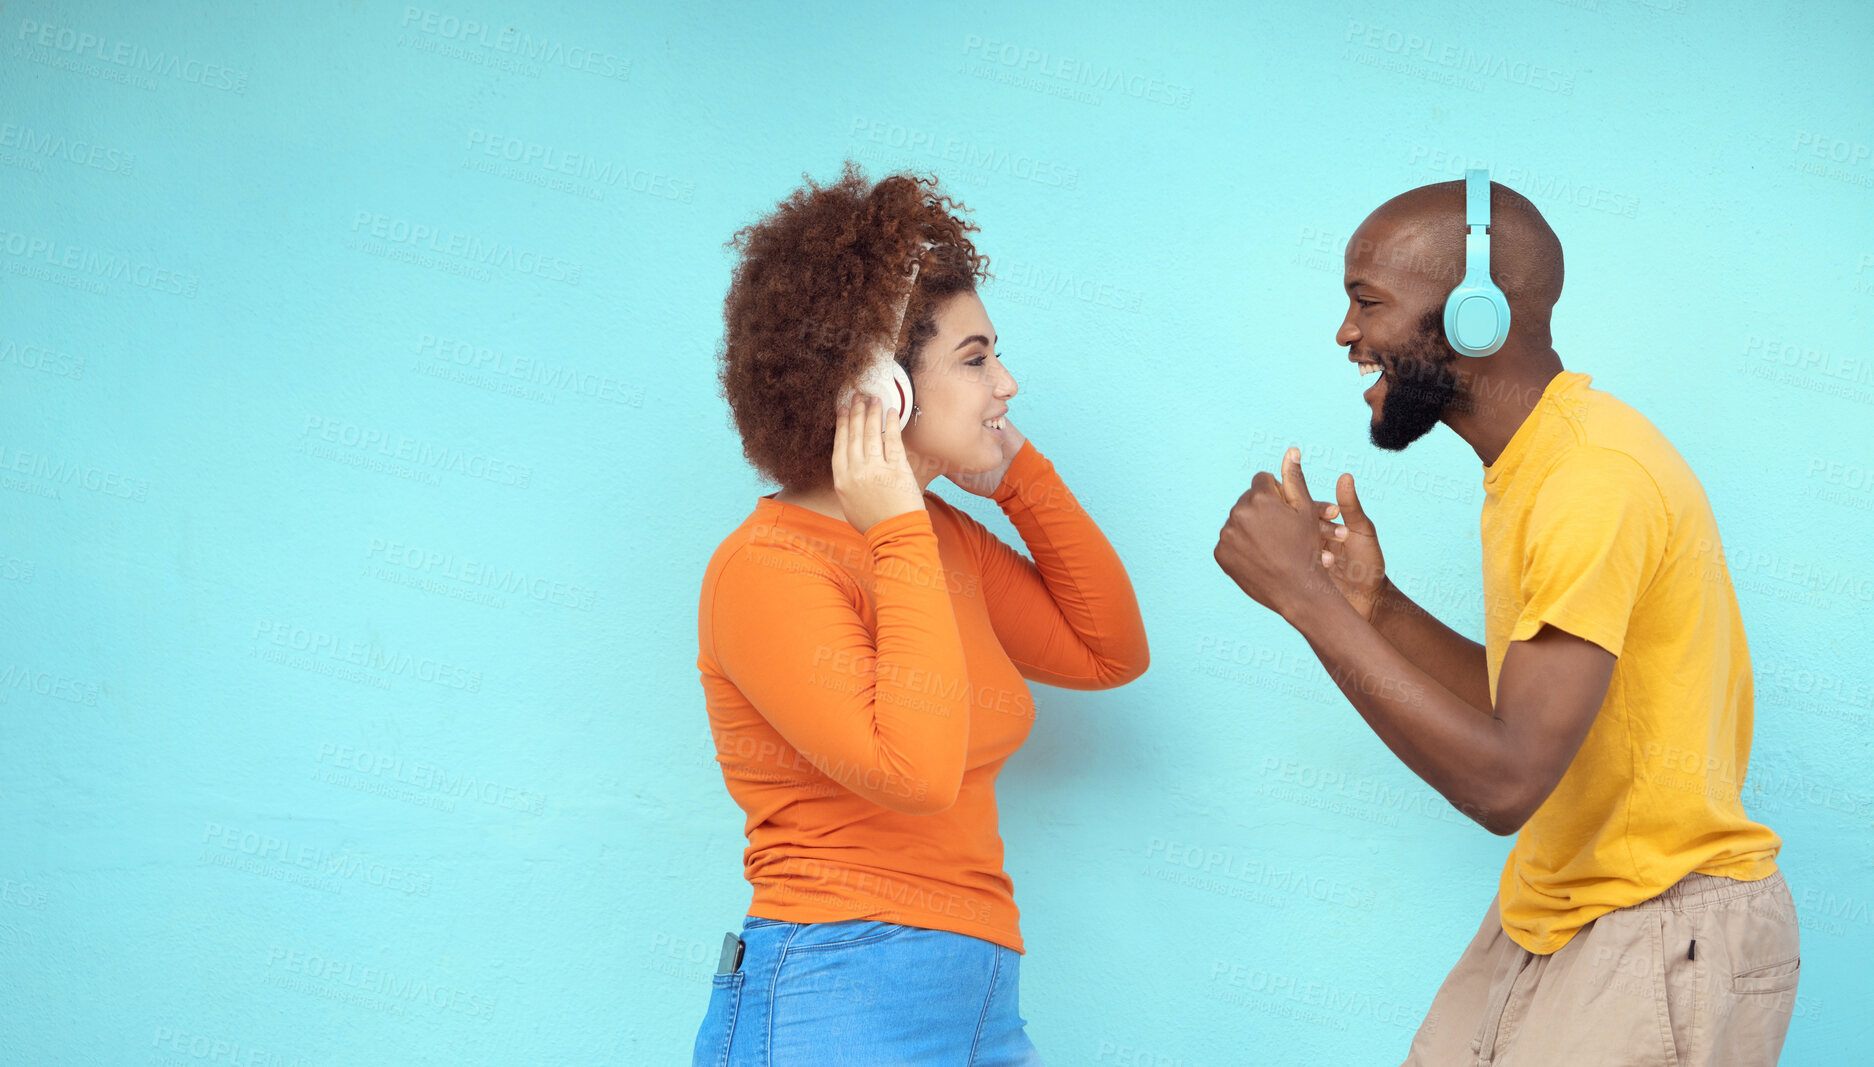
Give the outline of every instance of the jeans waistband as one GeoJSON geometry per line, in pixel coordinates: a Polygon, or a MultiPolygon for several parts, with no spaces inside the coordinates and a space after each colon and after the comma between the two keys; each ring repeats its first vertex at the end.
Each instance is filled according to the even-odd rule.
{"type": "Polygon", "coordinates": [[[1773,891],[1784,884],[1781,872],[1777,871],[1760,880],[1746,881],[1720,876],[1695,873],[1689,874],[1656,896],[1631,906],[1631,910],[1663,909],[1682,910],[1701,906],[1728,899],[1773,891]]]}

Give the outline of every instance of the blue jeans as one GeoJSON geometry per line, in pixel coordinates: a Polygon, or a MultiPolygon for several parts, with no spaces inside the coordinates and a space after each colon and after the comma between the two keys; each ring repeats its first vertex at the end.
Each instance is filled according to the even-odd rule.
{"type": "Polygon", "coordinates": [[[694,1046],[695,1067],[829,1067],[928,1064],[950,1067],[1033,1067],[1042,1063],[1027,1035],[1018,1008],[1019,952],[962,934],[866,920],[813,923],[784,922],[750,916],[741,935],[747,948],[739,971],[715,975],[708,1007],[694,1046]]]}

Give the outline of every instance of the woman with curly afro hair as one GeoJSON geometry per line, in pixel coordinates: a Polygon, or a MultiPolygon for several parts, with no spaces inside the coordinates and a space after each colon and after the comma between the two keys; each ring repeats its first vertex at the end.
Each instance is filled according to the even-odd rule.
{"type": "Polygon", "coordinates": [[[996,334],[975,286],[987,274],[959,205],[929,179],[895,174],[871,185],[849,161],[835,183],[802,187],[730,242],[740,255],[727,296],[721,379],[747,459],[781,490],[763,497],[709,559],[699,599],[699,666],[718,762],[730,796],[745,813],[744,875],[754,891],[739,938],[729,938],[694,1049],[696,1064],[1038,1064],[1019,1013],[1017,990],[1022,938],[998,829],[994,779],[1028,734],[1036,711],[1026,681],[1076,689],[1119,687],[1148,668],[1147,639],[1128,575],[1112,547],[1045,457],[1006,418],[1018,387],[996,352],[996,334]],[[1030,560],[926,487],[939,477],[996,502],[1022,537],[1030,560]],[[894,360],[912,382],[910,414],[863,392],[841,402],[874,360],[894,360]]]}

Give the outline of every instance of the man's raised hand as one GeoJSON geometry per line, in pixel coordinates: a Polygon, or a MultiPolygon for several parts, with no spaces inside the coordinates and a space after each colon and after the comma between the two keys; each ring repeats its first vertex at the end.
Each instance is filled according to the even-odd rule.
{"type": "Polygon", "coordinates": [[[1213,554],[1220,567],[1253,599],[1284,615],[1306,598],[1326,590],[1318,580],[1330,556],[1324,551],[1319,510],[1308,496],[1297,449],[1291,448],[1284,455],[1282,480],[1260,471],[1233,507],[1213,554]]]}
{"type": "Polygon", "coordinates": [[[1386,580],[1385,565],[1375,527],[1358,500],[1353,476],[1347,472],[1337,480],[1336,503],[1311,502],[1319,510],[1323,562],[1335,585],[1352,606],[1369,622],[1373,622],[1386,580]],[[1343,521],[1338,524],[1328,521],[1337,517],[1343,521]]]}

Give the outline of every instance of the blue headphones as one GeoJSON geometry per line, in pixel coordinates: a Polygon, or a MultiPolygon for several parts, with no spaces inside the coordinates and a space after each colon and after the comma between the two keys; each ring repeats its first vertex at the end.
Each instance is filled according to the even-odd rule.
{"type": "Polygon", "coordinates": [[[1446,299],[1443,322],[1447,341],[1454,350],[1463,355],[1477,357],[1487,356],[1497,351],[1507,339],[1511,318],[1510,308],[1503,293],[1489,276],[1490,183],[1487,170],[1470,168],[1466,173],[1466,267],[1464,277],[1446,299]]]}

